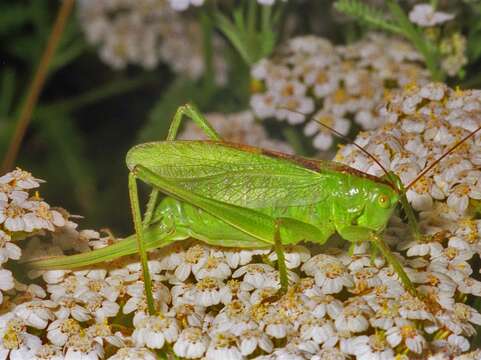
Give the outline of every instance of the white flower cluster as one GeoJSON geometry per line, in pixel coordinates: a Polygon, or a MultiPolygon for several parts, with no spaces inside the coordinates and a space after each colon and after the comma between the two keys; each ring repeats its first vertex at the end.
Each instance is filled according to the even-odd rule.
{"type": "Polygon", "coordinates": [[[10,259],[17,260],[21,257],[21,250],[15,242],[33,234],[45,231],[51,232],[65,225],[66,221],[63,215],[58,211],[50,208],[48,204],[41,199],[37,193],[31,194],[39,185],[42,181],[33,177],[30,173],[17,169],[0,177],[0,304],[3,302],[4,296],[3,292],[11,290],[15,287],[15,282],[11,271],[3,268],[3,264],[7,263],[10,259]]]}
{"type": "MultiPolygon", "coordinates": [[[[170,65],[175,72],[191,78],[196,79],[202,75],[205,69],[204,63],[202,31],[199,22],[187,16],[182,15],[172,10],[169,4],[164,1],[141,0],[137,1],[127,0],[96,1],[91,0],[82,0],[79,5],[79,18],[89,43],[99,47],[99,55],[104,62],[116,69],[123,69],[129,64],[139,65],[149,69],[156,67],[160,61],[170,65]]],[[[213,60],[218,83],[223,83],[226,78],[226,65],[221,55],[222,49],[222,43],[219,38],[214,38],[214,44],[215,48],[213,60]]]]}
{"type": "MultiPolygon", "coordinates": [[[[426,166],[443,154],[460,139],[481,125],[481,90],[454,90],[441,83],[430,83],[423,86],[408,85],[403,92],[393,93],[389,102],[380,111],[388,123],[373,133],[361,133],[358,137],[357,142],[378,158],[385,167],[399,175],[404,184],[408,184],[426,166]]],[[[481,200],[481,172],[478,168],[481,164],[481,141],[478,133],[473,140],[469,141],[440,162],[432,171],[418,181],[406,194],[416,210],[426,212],[434,211],[441,205],[446,211],[440,211],[444,217],[456,220],[468,215],[470,200],[481,200]]],[[[383,175],[382,169],[370,159],[354,150],[352,145],[348,145],[338,153],[337,159],[363,171],[377,175],[383,175]]]]}
{"type": "Polygon", "coordinates": [[[415,80],[420,82],[428,80],[428,73],[419,64],[421,57],[406,42],[378,34],[370,34],[367,38],[347,46],[333,46],[328,40],[313,36],[306,36],[291,39],[272,59],[264,59],[254,66],[251,72],[254,82],[254,93],[251,98],[251,106],[256,116],[262,119],[273,118],[293,124],[303,124],[307,118],[313,118],[304,126],[304,133],[308,136],[313,136],[313,145],[320,150],[328,150],[333,142],[333,134],[328,130],[320,126],[316,121],[323,123],[343,134],[347,134],[353,120],[364,129],[372,129],[378,127],[383,120],[376,108],[382,103],[387,90],[400,87],[415,80]]]}
{"type": "MultiPolygon", "coordinates": [[[[236,143],[255,146],[287,153],[293,153],[293,149],[285,142],[270,138],[268,134],[261,124],[256,123],[254,116],[251,111],[243,111],[243,112],[228,114],[215,113],[207,114],[206,118],[216,131],[222,136],[223,140],[236,143]]],[[[193,122],[188,122],[179,138],[189,140],[198,140],[207,139],[205,133],[193,122]]]]}
{"type": "Polygon", "coordinates": [[[310,250],[302,246],[286,247],[286,257],[291,284],[288,293],[276,301],[269,300],[279,288],[278,271],[264,261],[276,261],[275,253],[265,250],[241,250],[216,248],[192,241],[174,245],[150,255],[149,267],[154,280],[153,291],[160,313],[155,316],[147,316],[140,264],[123,260],[108,268],[72,272],[62,271],[48,271],[42,276],[47,283],[47,292],[33,294],[34,298],[19,305],[11,305],[7,314],[0,317],[4,330],[0,329],[4,349],[8,346],[5,339],[30,339],[30,346],[19,342],[15,345],[34,358],[46,348],[56,354],[65,353],[68,360],[83,356],[89,359],[105,358],[104,350],[109,348],[113,353],[111,359],[129,359],[134,355],[153,359],[155,350],[173,351],[179,358],[219,360],[226,359],[371,359],[375,358],[390,359],[400,353],[426,358],[430,354],[441,351],[456,356],[469,350],[469,337],[474,331],[473,324],[481,324],[481,314],[469,306],[455,300],[456,284],[439,270],[407,267],[420,289],[430,296],[430,302],[425,303],[407,293],[381,257],[373,259],[366,246],[357,247],[353,256],[344,251],[332,249],[330,254],[312,255],[310,250]],[[42,333],[47,340],[41,341],[38,332],[42,333]]]}

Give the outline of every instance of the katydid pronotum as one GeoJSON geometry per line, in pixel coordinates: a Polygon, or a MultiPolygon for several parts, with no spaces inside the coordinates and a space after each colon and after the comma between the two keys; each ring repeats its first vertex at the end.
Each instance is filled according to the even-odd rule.
{"type": "MultiPolygon", "coordinates": [[[[129,191],[136,234],[113,245],[86,253],[31,261],[30,265],[37,269],[66,269],[80,267],[115,259],[122,256],[139,252],[143,271],[148,311],[152,314],[156,312],[147,262],[147,251],[192,237],[211,245],[244,248],[258,248],[273,247],[277,253],[281,293],[287,291],[288,281],[282,246],[303,241],[324,244],[336,231],[343,239],[353,242],[368,241],[378,249],[397,273],[407,291],[416,296],[416,290],[400,263],[380,236],[399,202],[401,202],[415,236],[419,236],[419,230],[414,213],[407,201],[405,193],[418,179],[426,174],[440,159],[422,171],[406,188],[395,174],[387,171],[384,177],[376,177],[332,161],[313,160],[243,145],[224,142],[208,122],[194,106],[188,104],[179,108],[173,119],[166,141],[142,144],[134,147],[128,152],[126,160],[129,171],[129,191]],[[189,117],[210,137],[208,141],[175,141],[183,116],[189,117]],[[137,192],[137,178],[154,187],[142,220],[137,192]],[[159,192],[168,196],[159,201],[159,192]]],[[[452,147],[443,157],[476,133],[478,128],[452,147]]]]}

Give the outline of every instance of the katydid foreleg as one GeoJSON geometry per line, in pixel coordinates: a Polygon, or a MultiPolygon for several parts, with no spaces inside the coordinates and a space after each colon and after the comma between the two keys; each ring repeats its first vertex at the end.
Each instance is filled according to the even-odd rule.
{"type": "Polygon", "coordinates": [[[380,251],[383,256],[386,260],[393,268],[398,275],[405,288],[414,296],[418,296],[417,292],[401,264],[385,243],[380,234],[376,233],[369,229],[357,226],[345,226],[343,227],[338,227],[337,231],[344,239],[355,243],[363,241],[369,241],[375,248],[380,251]]]}
{"type": "Polygon", "coordinates": [[[399,194],[400,194],[399,199],[403,210],[408,221],[408,225],[415,240],[421,240],[422,236],[419,225],[419,223],[414,213],[414,211],[407,198],[406,194],[406,190],[401,180],[395,173],[391,171],[387,171],[385,177],[389,181],[396,187],[399,194]]]}
{"type": "Polygon", "coordinates": [[[381,253],[388,262],[393,268],[396,273],[397,273],[405,288],[410,294],[414,296],[419,297],[419,295],[414,285],[413,285],[400,262],[390,250],[388,246],[379,234],[371,233],[370,241],[381,253]]]}

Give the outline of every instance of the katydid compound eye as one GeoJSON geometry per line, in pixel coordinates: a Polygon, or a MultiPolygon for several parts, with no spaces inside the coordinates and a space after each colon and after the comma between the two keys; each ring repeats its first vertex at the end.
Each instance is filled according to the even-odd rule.
{"type": "Polygon", "coordinates": [[[379,195],[378,200],[379,205],[383,208],[388,208],[390,205],[389,197],[386,195],[381,195],[383,194],[379,195]]]}

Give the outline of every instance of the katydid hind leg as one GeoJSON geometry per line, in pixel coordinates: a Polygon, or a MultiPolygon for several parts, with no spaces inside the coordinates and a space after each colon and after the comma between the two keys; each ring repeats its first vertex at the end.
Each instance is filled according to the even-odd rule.
{"type": "MultiPolygon", "coordinates": [[[[138,254],[138,246],[135,234],[111,245],[91,251],[72,255],[56,256],[47,258],[33,259],[29,259],[21,262],[26,263],[29,268],[36,270],[73,269],[84,267],[115,260],[122,257],[134,254],[138,254]]],[[[144,243],[147,251],[159,248],[164,247],[176,241],[188,238],[188,235],[177,231],[169,233],[160,227],[152,227],[144,230],[143,237],[144,243]]]]}
{"type": "Polygon", "coordinates": [[[137,183],[136,177],[133,173],[129,173],[129,192],[131,208],[135,231],[142,268],[144,280],[144,284],[148,309],[150,315],[154,315],[156,312],[153,296],[151,278],[148,266],[148,260],[146,246],[143,237],[144,227],[142,223],[138,194],[137,183]]]}
{"type": "MultiPolygon", "coordinates": [[[[189,190],[177,184],[154,172],[148,168],[139,164],[134,167],[133,171],[139,179],[155,187],[164,194],[203,210],[216,218],[250,236],[267,246],[274,246],[275,222],[275,218],[266,214],[250,208],[242,207],[203,196],[189,190]]],[[[283,244],[296,244],[302,241],[315,241],[324,235],[320,229],[313,225],[291,218],[282,218],[282,225],[280,229],[283,244]]]]}

